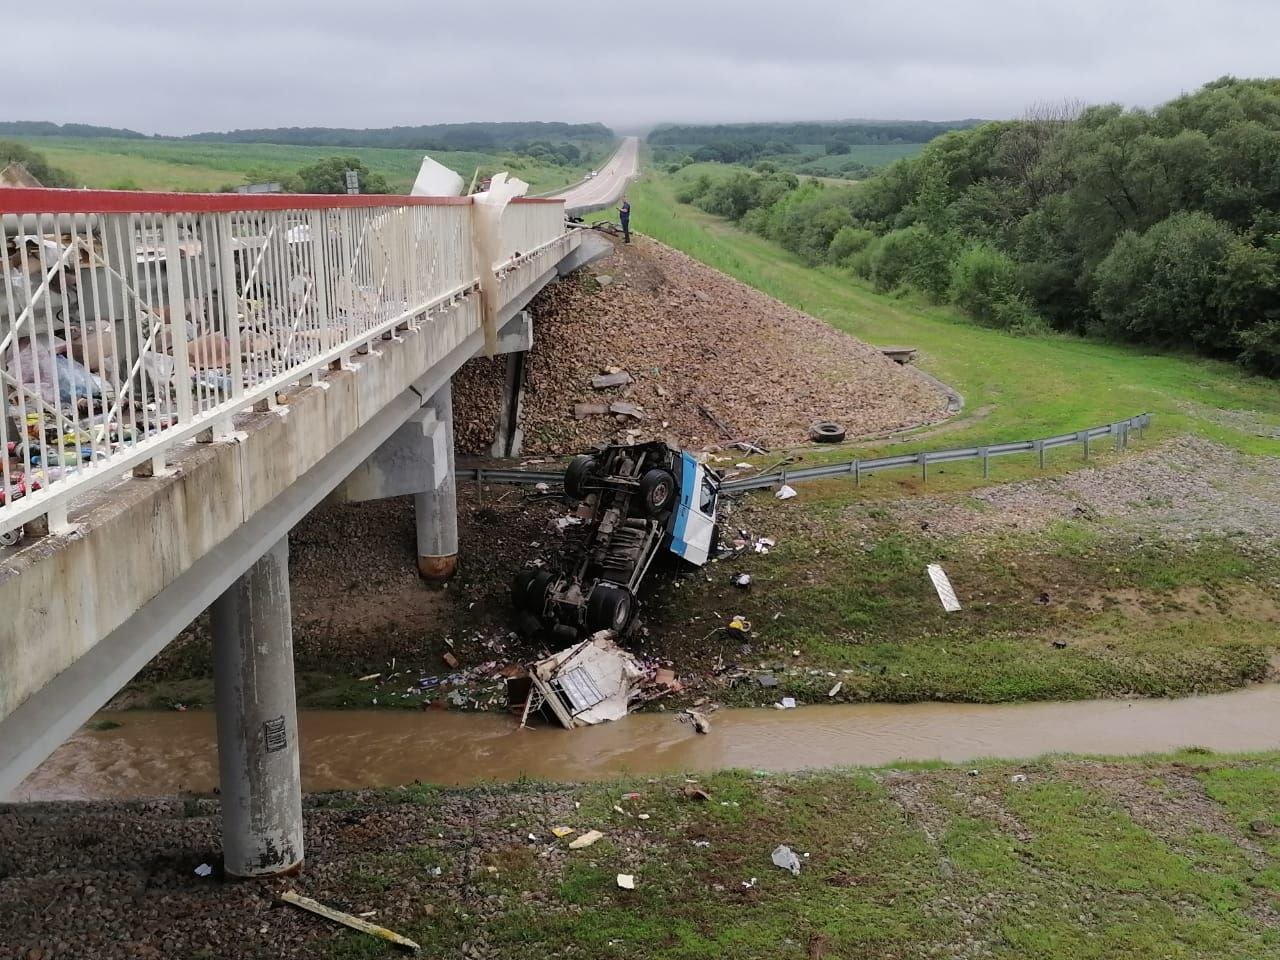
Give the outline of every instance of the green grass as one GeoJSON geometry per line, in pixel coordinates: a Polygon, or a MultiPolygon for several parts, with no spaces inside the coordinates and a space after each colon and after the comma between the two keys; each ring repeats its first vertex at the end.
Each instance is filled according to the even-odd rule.
{"type": "Polygon", "coordinates": [[[1194,432],[1254,453],[1280,454],[1280,439],[1214,417],[1217,410],[1256,412],[1264,425],[1280,425],[1280,392],[1275,381],[1248,375],[1230,364],[1062,336],[1016,337],[968,323],[953,310],[875,294],[863,282],[833,267],[811,268],[776,245],[674,200],[675,185],[700,172],[708,165],[696,165],[673,177],[649,173],[630,189],[635,228],[871,344],[915,346],[921,351],[918,365],[960,391],[967,405],[946,445],[1034,438],[1109,422],[1146,411],[1156,414],[1157,436],[1194,432]]]}
{"type": "MultiPolygon", "coordinates": [[[[385,175],[394,192],[407,192],[416,176],[424,151],[401,149],[221,143],[103,138],[29,137],[16,139],[45,154],[51,163],[70,172],[81,185],[90,187],[190,191],[215,191],[223,187],[239,185],[250,179],[274,180],[318,159],[338,155],[356,156],[373,171],[385,175]]],[[[585,171],[600,164],[613,147],[594,143],[594,158],[566,168],[510,155],[460,151],[432,152],[433,158],[461,174],[469,182],[477,166],[489,171],[506,170],[530,183],[531,193],[552,190],[579,180],[585,171]]]]}
{"type": "MultiPolygon", "coordinates": [[[[1255,958],[1280,955],[1273,843],[1264,859],[1243,855],[1255,810],[1273,811],[1280,800],[1275,754],[1238,759],[1185,752],[1172,758],[1117,762],[1064,760],[978,764],[973,775],[947,765],[909,771],[865,770],[776,777],[729,772],[701,778],[712,802],[686,802],[679,777],[545,790],[445,794],[443,817],[460,806],[471,813],[465,838],[449,831],[423,848],[347,859],[360,904],[379,904],[404,876],[421,886],[422,863],[442,864],[443,876],[427,883],[423,896],[379,914],[379,921],[419,941],[428,955],[454,955],[468,942],[495,956],[525,955],[750,960],[754,958],[982,956],[1012,960],[1083,958],[1255,958]],[[600,828],[607,836],[588,851],[567,851],[562,840],[544,857],[536,844],[513,842],[517,832],[543,833],[561,818],[580,829],[600,828]],[[783,842],[802,855],[801,874],[795,877],[770,863],[770,851],[783,842]],[[646,822],[617,815],[614,804],[651,814],[646,822]],[[616,873],[634,873],[637,890],[617,889],[616,873]],[[1196,817],[1168,816],[1188,797],[1196,817]],[[638,801],[619,800],[630,789],[641,794],[638,801]]],[[[336,958],[392,956],[392,950],[365,936],[335,931],[325,953],[336,958]]]]}

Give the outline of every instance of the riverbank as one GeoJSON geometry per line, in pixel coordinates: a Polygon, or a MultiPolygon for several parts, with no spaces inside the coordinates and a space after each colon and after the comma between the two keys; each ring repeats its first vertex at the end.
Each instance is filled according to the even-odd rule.
{"type": "Polygon", "coordinates": [[[1280,772],[1280,753],[1225,758],[1194,750],[1170,757],[1127,761],[1065,759],[771,776],[740,772],[616,781],[568,788],[531,782],[458,790],[426,787],[313,795],[306,799],[308,864],[298,878],[268,882],[225,883],[218,875],[216,800],[199,799],[89,804],[40,804],[0,808],[0,957],[368,957],[393,955],[393,949],[276,901],[287,888],[374,920],[422,943],[425,955],[500,958],[516,956],[795,958],[885,956],[1216,958],[1255,958],[1280,954],[1280,772]],[[571,850],[551,832],[559,826],[605,833],[589,849],[571,850]],[[772,865],[771,852],[784,843],[799,855],[799,876],[772,865]],[[617,874],[633,875],[635,890],[619,889],[617,874]],[[193,872],[203,862],[216,868],[208,879],[193,872]]]}

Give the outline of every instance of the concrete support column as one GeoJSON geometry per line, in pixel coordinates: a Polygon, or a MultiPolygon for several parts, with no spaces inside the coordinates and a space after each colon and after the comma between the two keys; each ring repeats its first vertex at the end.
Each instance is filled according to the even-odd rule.
{"type": "Polygon", "coordinates": [[[288,569],[288,543],[285,537],[255,563],[211,606],[216,709],[223,830],[224,865],[227,875],[242,877],[268,876],[297,869],[303,861],[303,828],[288,569]]]}
{"type": "Polygon", "coordinates": [[[523,390],[528,351],[518,351],[507,354],[504,387],[499,409],[494,441],[490,453],[494,458],[506,458],[518,456],[522,448],[523,433],[520,425],[522,413],[523,390]]]}
{"type": "Polygon", "coordinates": [[[435,430],[440,432],[438,437],[424,437],[424,450],[432,458],[426,490],[415,494],[415,513],[419,572],[426,579],[439,581],[448,579],[456,572],[458,548],[456,485],[454,474],[454,440],[451,383],[446,383],[429,400],[427,406],[435,419],[435,430]]]}

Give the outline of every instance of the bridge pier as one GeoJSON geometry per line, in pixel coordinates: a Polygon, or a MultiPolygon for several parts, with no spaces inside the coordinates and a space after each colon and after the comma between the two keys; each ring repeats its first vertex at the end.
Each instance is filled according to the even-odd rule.
{"type": "Polygon", "coordinates": [[[426,579],[439,581],[448,579],[456,572],[459,543],[458,534],[451,382],[446,382],[428,401],[427,409],[435,420],[431,434],[423,432],[422,451],[429,464],[426,474],[426,489],[415,493],[415,515],[419,572],[426,579]]]}
{"type": "Polygon", "coordinates": [[[523,432],[520,426],[522,412],[523,390],[528,351],[516,351],[507,354],[503,392],[500,403],[494,441],[490,449],[490,456],[503,459],[519,456],[522,446],[523,432]]]}
{"type": "Polygon", "coordinates": [[[303,830],[288,568],[288,540],[283,537],[211,605],[216,708],[225,872],[236,877],[268,876],[296,870],[304,861],[303,830]]]}

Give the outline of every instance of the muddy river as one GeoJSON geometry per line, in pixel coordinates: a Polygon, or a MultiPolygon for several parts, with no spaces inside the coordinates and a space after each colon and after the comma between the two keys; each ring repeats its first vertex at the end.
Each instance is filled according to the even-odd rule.
{"type": "MultiPolygon", "coordinates": [[[[1176,700],[1120,700],[1002,705],[926,704],[811,705],[792,710],[736,709],[713,713],[710,733],[701,736],[670,713],[638,714],[614,723],[572,731],[543,727],[520,730],[508,716],[438,712],[312,711],[301,714],[303,785],[309,791],[403,784],[416,780],[454,785],[527,776],[562,781],[601,779],[617,775],[704,771],[732,767],[778,771],[846,765],[885,765],[900,760],[966,761],[982,757],[1028,758],[1051,752],[1133,754],[1196,746],[1225,751],[1280,749],[1280,683],[1225,694],[1176,700]]],[[[25,781],[15,799],[100,799],[210,791],[218,782],[213,713],[129,712],[100,715],[122,724],[113,730],[81,730],[25,781]]]]}

